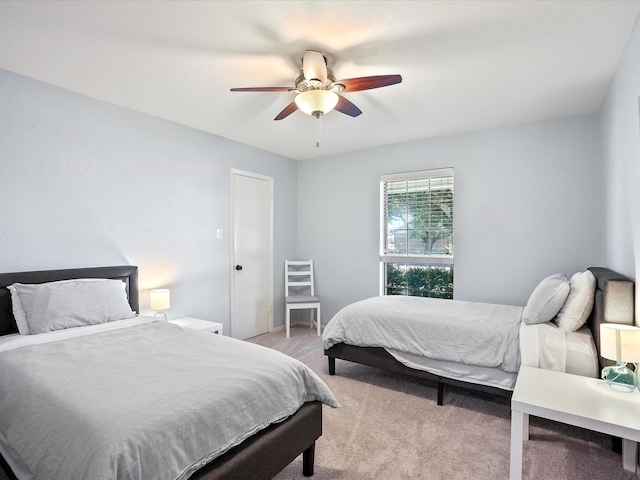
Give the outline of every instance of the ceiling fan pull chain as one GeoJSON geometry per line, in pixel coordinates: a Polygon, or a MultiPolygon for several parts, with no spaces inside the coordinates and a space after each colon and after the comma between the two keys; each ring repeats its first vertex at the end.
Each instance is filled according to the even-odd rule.
{"type": "Polygon", "coordinates": [[[320,144],[321,136],[321,121],[322,115],[319,115],[315,118],[317,118],[316,147],[319,148],[320,144]]]}

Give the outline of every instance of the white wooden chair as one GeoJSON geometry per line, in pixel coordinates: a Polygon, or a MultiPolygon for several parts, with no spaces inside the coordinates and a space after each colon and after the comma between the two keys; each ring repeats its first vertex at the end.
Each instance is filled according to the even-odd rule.
{"type": "Polygon", "coordinates": [[[286,334],[286,338],[290,338],[290,313],[292,309],[311,309],[310,327],[313,327],[314,320],[313,311],[315,309],[315,322],[317,325],[317,334],[321,336],[321,312],[320,299],[315,296],[313,260],[297,261],[287,261],[285,263],[285,293],[286,315],[285,324],[286,334]]]}

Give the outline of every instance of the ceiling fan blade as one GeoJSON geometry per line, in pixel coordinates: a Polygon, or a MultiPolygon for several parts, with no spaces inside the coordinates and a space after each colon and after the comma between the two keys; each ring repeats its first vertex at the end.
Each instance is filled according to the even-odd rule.
{"type": "Polygon", "coordinates": [[[395,84],[401,83],[402,79],[401,75],[394,74],[392,75],[385,75],[360,77],[337,81],[335,83],[344,85],[345,89],[343,90],[350,92],[379,88],[395,84]]]}
{"type": "Polygon", "coordinates": [[[231,88],[230,91],[235,92],[287,92],[291,91],[293,87],[247,87],[245,88],[231,88]]]}
{"type": "Polygon", "coordinates": [[[321,52],[310,50],[306,50],[302,62],[303,73],[306,80],[310,81],[315,79],[324,84],[327,80],[327,67],[325,58],[321,52]]]}
{"type": "Polygon", "coordinates": [[[295,102],[296,101],[292,102],[286,107],[276,116],[274,120],[281,120],[285,118],[296,111],[298,108],[295,102]]]}
{"type": "Polygon", "coordinates": [[[339,96],[339,99],[335,109],[340,112],[353,117],[359,116],[362,112],[357,106],[343,96],[339,96]]]}

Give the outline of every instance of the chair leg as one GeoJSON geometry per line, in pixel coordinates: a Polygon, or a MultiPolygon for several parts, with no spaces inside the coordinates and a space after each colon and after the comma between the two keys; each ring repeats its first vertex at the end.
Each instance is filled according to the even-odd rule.
{"type": "Polygon", "coordinates": [[[286,309],[285,328],[286,334],[286,338],[289,338],[290,336],[290,308],[287,304],[286,309]]]}
{"type": "Polygon", "coordinates": [[[320,336],[321,336],[321,312],[320,305],[318,305],[316,312],[317,331],[317,335],[320,336]]]}

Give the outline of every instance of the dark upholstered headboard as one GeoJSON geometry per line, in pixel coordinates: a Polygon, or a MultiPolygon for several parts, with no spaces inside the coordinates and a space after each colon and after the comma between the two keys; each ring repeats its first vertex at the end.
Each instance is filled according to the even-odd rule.
{"type": "MultiPolygon", "coordinates": [[[[596,279],[596,289],[594,306],[587,323],[591,329],[598,353],[600,350],[600,323],[617,323],[633,325],[635,308],[634,303],[634,296],[635,290],[633,281],[607,268],[599,267],[588,267],[596,279]]],[[[600,367],[603,368],[605,360],[600,356],[600,367]]]]}
{"type": "Polygon", "coordinates": [[[98,267],[69,269],[24,272],[0,273],[0,336],[18,332],[12,311],[11,296],[9,291],[6,287],[15,283],[35,284],[80,278],[96,278],[119,279],[125,282],[129,303],[133,311],[139,312],[138,285],[138,271],[137,266],[121,266],[98,267]]]}

